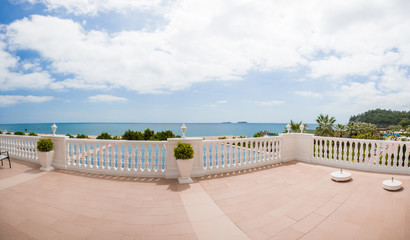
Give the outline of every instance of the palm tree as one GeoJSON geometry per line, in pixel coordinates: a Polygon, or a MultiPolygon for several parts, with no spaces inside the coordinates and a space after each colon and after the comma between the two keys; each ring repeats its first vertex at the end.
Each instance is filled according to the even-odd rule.
{"type": "Polygon", "coordinates": [[[346,131],[348,134],[349,139],[351,136],[356,135],[357,131],[355,122],[351,121],[346,125],[346,131]]]}
{"type": "Polygon", "coordinates": [[[330,136],[330,137],[334,136],[334,124],[336,120],[334,117],[329,117],[328,115],[324,116],[323,114],[320,114],[316,120],[316,121],[318,124],[315,133],[316,136],[330,136]]]}
{"type": "Polygon", "coordinates": [[[295,133],[300,133],[300,125],[302,124],[302,120],[300,123],[296,123],[291,120],[290,122],[291,128],[291,130],[295,133]]]}
{"type": "Polygon", "coordinates": [[[342,137],[344,135],[345,131],[345,126],[342,124],[337,124],[335,127],[335,136],[338,137],[342,137]]]}

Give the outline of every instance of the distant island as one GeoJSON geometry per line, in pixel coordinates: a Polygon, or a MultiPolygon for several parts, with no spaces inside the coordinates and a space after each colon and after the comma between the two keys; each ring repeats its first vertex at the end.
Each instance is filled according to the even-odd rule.
{"type": "Polygon", "coordinates": [[[231,124],[231,122],[222,122],[222,124],[231,124]]]}
{"type": "Polygon", "coordinates": [[[240,121],[236,122],[239,124],[248,123],[246,121],[240,121]]]}

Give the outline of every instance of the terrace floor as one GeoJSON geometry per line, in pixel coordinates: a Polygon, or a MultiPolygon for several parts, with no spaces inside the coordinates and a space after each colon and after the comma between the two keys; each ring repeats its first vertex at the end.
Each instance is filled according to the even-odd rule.
{"type": "Polygon", "coordinates": [[[393,175],[351,171],[354,179],[346,184],[330,181],[330,174],[335,168],[298,162],[292,162],[240,172],[194,179],[195,183],[188,185],[180,185],[174,180],[119,177],[95,175],[62,170],[56,170],[49,172],[41,172],[38,165],[12,160],[12,170],[6,164],[0,168],[0,239],[167,239],[373,239],[410,239],[410,176],[394,175],[403,182],[404,189],[397,192],[388,192],[382,188],[382,180],[389,178],[393,175]]]}

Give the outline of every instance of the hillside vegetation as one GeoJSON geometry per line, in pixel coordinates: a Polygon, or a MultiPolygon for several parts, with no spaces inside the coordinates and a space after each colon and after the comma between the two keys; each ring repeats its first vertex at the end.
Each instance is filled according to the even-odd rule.
{"type": "Polygon", "coordinates": [[[374,110],[370,110],[364,113],[359,114],[357,115],[351,116],[349,121],[371,123],[377,125],[377,127],[382,128],[386,128],[392,125],[397,125],[404,119],[410,119],[410,111],[396,111],[380,109],[376,109],[374,110]]]}

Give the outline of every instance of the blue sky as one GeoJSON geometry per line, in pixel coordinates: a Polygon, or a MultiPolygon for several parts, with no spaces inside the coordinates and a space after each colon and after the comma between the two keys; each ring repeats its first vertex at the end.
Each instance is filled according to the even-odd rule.
{"type": "Polygon", "coordinates": [[[379,108],[408,111],[410,107],[410,70],[410,5],[409,1],[372,1],[368,0],[350,1],[266,1],[202,0],[179,1],[144,0],[123,1],[111,0],[0,0],[0,123],[59,122],[223,122],[227,121],[270,122],[283,122],[294,121],[313,122],[320,113],[334,115],[339,123],[346,123],[350,116],[372,109],[379,108]]]}

